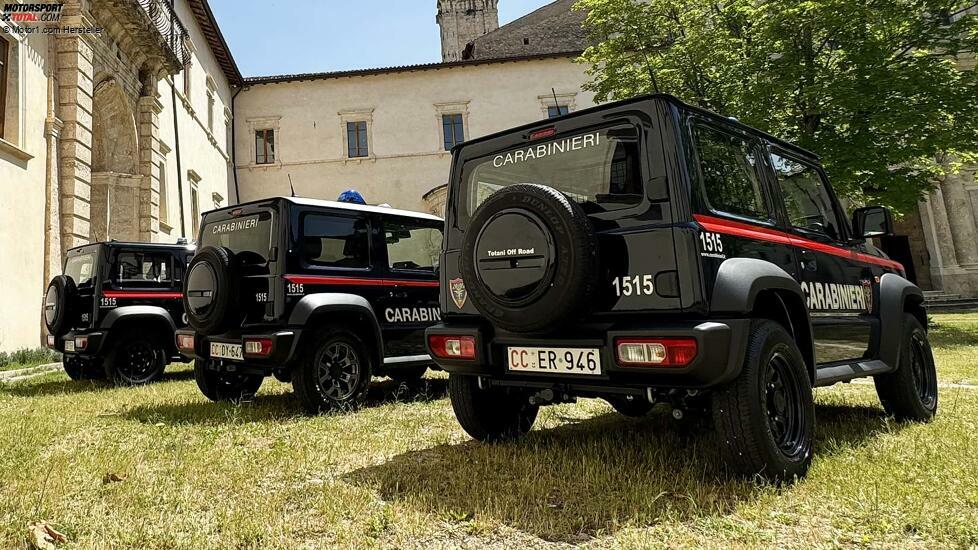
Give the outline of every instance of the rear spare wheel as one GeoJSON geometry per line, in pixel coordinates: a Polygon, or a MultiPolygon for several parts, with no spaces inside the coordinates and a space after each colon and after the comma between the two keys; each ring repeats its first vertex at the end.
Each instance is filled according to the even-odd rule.
{"type": "Polygon", "coordinates": [[[476,210],[465,234],[461,259],[461,271],[471,299],[478,310],[497,326],[514,332],[541,332],[554,329],[581,316],[589,305],[597,285],[599,267],[597,237],[586,214],[579,205],[554,188],[530,184],[519,184],[503,188],[492,195],[476,210]]]}
{"type": "Polygon", "coordinates": [[[205,335],[221,333],[226,328],[239,321],[239,280],[236,274],[237,263],[234,254],[226,248],[209,246],[198,251],[188,266],[183,295],[183,302],[189,324],[198,332],[205,335]]]}
{"type": "Polygon", "coordinates": [[[63,275],[58,275],[51,280],[46,292],[44,302],[44,318],[46,326],[50,334],[59,337],[68,332],[78,312],[76,285],[72,279],[63,275]]]}

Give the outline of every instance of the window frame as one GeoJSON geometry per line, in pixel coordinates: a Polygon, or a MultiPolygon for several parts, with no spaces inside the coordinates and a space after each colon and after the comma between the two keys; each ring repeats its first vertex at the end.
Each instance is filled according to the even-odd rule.
{"type": "Polygon", "coordinates": [[[806,238],[842,245],[850,240],[851,230],[848,219],[843,210],[833,187],[822,167],[817,163],[807,159],[802,156],[776,144],[767,143],[765,154],[771,181],[771,186],[776,194],[777,206],[785,229],[806,238]],[[791,221],[787,207],[786,197],[772,159],[773,154],[795,162],[813,170],[819,177],[828,193],[832,209],[837,219],[840,235],[836,240],[827,234],[802,227],[795,226],[791,221]]]}
{"type": "Polygon", "coordinates": [[[362,216],[314,210],[301,211],[298,218],[298,229],[296,243],[297,255],[302,268],[312,270],[335,271],[365,273],[373,271],[376,258],[373,243],[375,224],[373,219],[369,216],[362,216]],[[363,219],[366,223],[366,235],[367,265],[363,267],[351,267],[326,265],[309,261],[301,250],[302,242],[306,235],[305,231],[306,219],[311,216],[316,216],[333,219],[340,218],[347,219],[354,223],[363,219]]]}
{"type": "Polygon", "coordinates": [[[254,163],[260,166],[276,164],[275,143],[275,128],[255,128],[254,133],[255,141],[254,146],[255,150],[254,163]],[[259,138],[261,134],[262,151],[260,152],[258,146],[259,138]],[[268,137],[270,131],[272,140],[272,144],[270,148],[268,137]],[[264,157],[264,161],[259,161],[259,154],[261,153],[264,157]],[[271,154],[269,157],[269,150],[271,154]]]}
{"type": "Polygon", "coordinates": [[[347,159],[358,159],[369,158],[371,149],[368,129],[368,121],[364,119],[359,120],[346,120],[346,131],[347,159]],[[361,137],[364,143],[363,151],[361,151],[360,145],[361,137]],[[350,137],[355,137],[357,142],[351,141],[350,137]],[[351,125],[354,130],[353,135],[351,136],[351,125]],[[361,133],[361,124],[363,128],[361,133]],[[354,149],[357,154],[354,154],[354,149]]]}
{"type": "Polygon", "coordinates": [[[565,115],[570,114],[570,109],[569,105],[565,104],[559,104],[555,105],[547,105],[547,111],[548,119],[558,118],[565,115]]]}
{"type": "Polygon", "coordinates": [[[715,216],[768,227],[777,227],[779,208],[777,201],[781,198],[774,195],[767,174],[769,159],[762,140],[758,137],[734,128],[727,127],[702,117],[691,117],[687,125],[690,142],[690,152],[696,177],[695,183],[704,207],[708,213],[715,216]],[[707,189],[702,168],[698,139],[696,133],[697,127],[704,127],[711,131],[744,140],[759,163],[764,163],[763,167],[755,165],[754,169],[764,199],[768,217],[763,219],[727,211],[714,207],[707,189]]]}

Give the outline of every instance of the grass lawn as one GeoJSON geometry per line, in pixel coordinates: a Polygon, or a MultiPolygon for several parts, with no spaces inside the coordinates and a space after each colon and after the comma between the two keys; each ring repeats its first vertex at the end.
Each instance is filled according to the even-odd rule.
{"type": "MultiPolygon", "coordinates": [[[[71,383],[60,373],[0,387],[0,548],[21,546],[29,523],[45,519],[69,537],[68,547],[125,548],[458,547],[517,548],[572,544],[602,547],[901,545],[921,547],[978,546],[978,389],[942,388],[939,418],[927,425],[899,425],[883,416],[871,384],[844,385],[817,391],[817,456],[807,479],[782,489],[729,478],[724,471],[711,436],[677,425],[664,410],[637,421],[621,417],[601,402],[591,400],[545,409],[530,436],[518,443],[493,446],[472,443],[457,425],[446,397],[444,375],[431,375],[424,389],[410,392],[387,381],[375,382],[368,407],[358,412],[315,417],[301,414],[288,386],[269,379],[254,402],[240,406],[207,403],[199,393],[186,366],[180,366],[164,382],[143,388],[115,389],[89,383],[71,383]]],[[[944,381],[978,381],[978,315],[940,315],[933,330],[939,371],[944,381]]]]}

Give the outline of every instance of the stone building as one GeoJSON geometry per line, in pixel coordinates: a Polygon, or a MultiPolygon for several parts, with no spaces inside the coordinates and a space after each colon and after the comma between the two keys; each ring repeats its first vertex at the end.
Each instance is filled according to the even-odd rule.
{"type": "Polygon", "coordinates": [[[40,300],[48,280],[59,271],[64,250],[96,239],[171,241],[194,234],[196,213],[236,199],[229,191],[232,96],[242,80],[205,0],[65,0],[56,11],[59,20],[0,27],[0,129],[0,280],[5,294],[0,311],[0,351],[40,345],[40,300]]]}
{"type": "Polygon", "coordinates": [[[236,104],[238,181],[242,200],[291,192],[290,184],[298,195],[333,199],[345,188],[358,188],[369,201],[442,214],[452,145],[477,136],[592,106],[594,95],[581,89],[586,79],[585,67],[575,61],[585,46],[582,13],[572,10],[573,0],[558,0],[499,28],[495,0],[440,0],[437,4],[442,41],[443,63],[337,72],[247,78],[236,104]]]}

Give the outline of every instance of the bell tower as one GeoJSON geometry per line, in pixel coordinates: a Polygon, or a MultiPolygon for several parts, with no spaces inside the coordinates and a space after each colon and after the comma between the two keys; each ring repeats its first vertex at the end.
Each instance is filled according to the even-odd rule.
{"type": "Polygon", "coordinates": [[[498,12],[497,8],[498,0],[437,0],[438,9],[436,20],[440,27],[442,55],[442,61],[447,62],[458,61],[462,59],[462,53],[468,43],[498,28],[498,12]]]}

